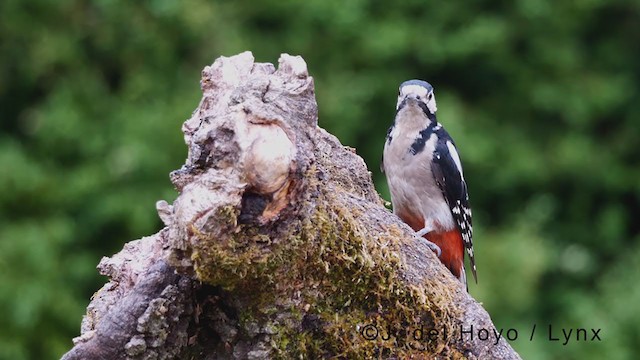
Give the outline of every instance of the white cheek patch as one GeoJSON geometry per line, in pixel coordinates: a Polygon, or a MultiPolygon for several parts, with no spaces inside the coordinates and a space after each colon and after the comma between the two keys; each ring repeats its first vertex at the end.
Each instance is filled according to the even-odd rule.
{"type": "Polygon", "coordinates": [[[446,145],[447,145],[451,158],[453,159],[456,166],[461,176],[461,179],[464,180],[463,172],[461,162],[457,151],[455,147],[452,143],[451,141],[447,141],[446,145]]]}
{"type": "Polygon", "coordinates": [[[435,114],[437,110],[435,96],[432,92],[431,97],[431,99],[427,102],[427,106],[432,114],[435,114]]]}

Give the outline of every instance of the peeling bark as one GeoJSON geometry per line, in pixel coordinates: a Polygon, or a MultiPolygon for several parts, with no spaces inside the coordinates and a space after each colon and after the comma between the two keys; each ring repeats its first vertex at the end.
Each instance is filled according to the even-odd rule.
{"type": "Polygon", "coordinates": [[[160,200],[156,208],[166,227],[157,234],[127,244],[120,253],[102,260],[98,269],[111,280],[93,296],[82,325],[82,333],[64,359],[205,359],[317,357],[394,358],[418,357],[515,359],[520,358],[504,339],[481,340],[477,335],[478,329],[495,329],[488,314],[466,291],[410,229],[384,207],[363,160],[318,126],[313,83],[302,58],[282,55],[277,69],[271,64],[256,63],[250,52],[228,58],[222,57],[202,71],[203,99],[182,128],[189,153],[184,166],[171,174],[171,180],[180,194],[172,205],[160,200]],[[475,328],[474,338],[460,331],[475,328]],[[428,339],[430,328],[439,334],[428,339]],[[419,328],[424,338],[414,339],[419,328]]]}

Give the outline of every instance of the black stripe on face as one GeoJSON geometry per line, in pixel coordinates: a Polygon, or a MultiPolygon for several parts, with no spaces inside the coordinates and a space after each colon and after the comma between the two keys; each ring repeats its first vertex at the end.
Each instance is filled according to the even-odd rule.
{"type": "Polygon", "coordinates": [[[407,101],[407,98],[405,98],[405,100],[404,98],[400,104],[399,104],[397,108],[396,113],[403,109],[406,105],[407,101]]]}
{"type": "Polygon", "coordinates": [[[434,121],[435,117],[435,115],[431,113],[429,108],[428,108],[427,104],[421,101],[417,101],[419,106],[422,110],[425,115],[430,118],[430,120],[434,121]]]}

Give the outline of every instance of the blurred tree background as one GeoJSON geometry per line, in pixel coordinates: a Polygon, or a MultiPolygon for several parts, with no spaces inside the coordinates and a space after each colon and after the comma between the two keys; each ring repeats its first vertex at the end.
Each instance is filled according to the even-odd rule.
{"type": "Polygon", "coordinates": [[[0,270],[0,359],[55,359],[70,348],[89,298],[105,281],[94,270],[101,257],[118,251],[125,242],[156,232],[161,228],[154,206],[155,200],[176,198],[167,173],[180,167],[187,154],[179,127],[198,104],[200,70],[217,57],[251,50],[260,62],[275,62],[281,52],[303,55],[315,79],[321,124],[364,157],[382,195],[388,199],[386,184],[378,169],[386,129],[393,119],[398,83],[411,78],[427,79],[435,86],[441,120],[459,145],[473,205],[479,284],[470,284],[470,292],[485,305],[498,327],[518,330],[518,339],[510,343],[527,359],[634,358],[640,349],[640,241],[640,175],[638,141],[640,134],[640,2],[632,1],[483,0],[466,2],[285,0],[241,1],[4,0],[0,2],[0,270]],[[548,341],[548,323],[556,328],[554,336],[561,337],[560,328],[601,328],[602,342],[548,341]],[[533,341],[528,341],[534,323],[537,327],[533,341]]]}

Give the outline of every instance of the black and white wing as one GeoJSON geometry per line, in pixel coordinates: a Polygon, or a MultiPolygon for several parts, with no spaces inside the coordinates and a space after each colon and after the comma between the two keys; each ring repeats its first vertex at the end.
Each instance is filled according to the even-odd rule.
{"type": "Polygon", "coordinates": [[[469,200],[467,185],[464,179],[461,163],[457,150],[453,141],[443,128],[441,129],[436,146],[433,153],[433,160],[431,164],[431,169],[436,182],[438,186],[441,190],[450,209],[455,222],[461,234],[472,268],[474,279],[477,283],[476,267],[475,263],[472,238],[472,215],[469,200]]]}

